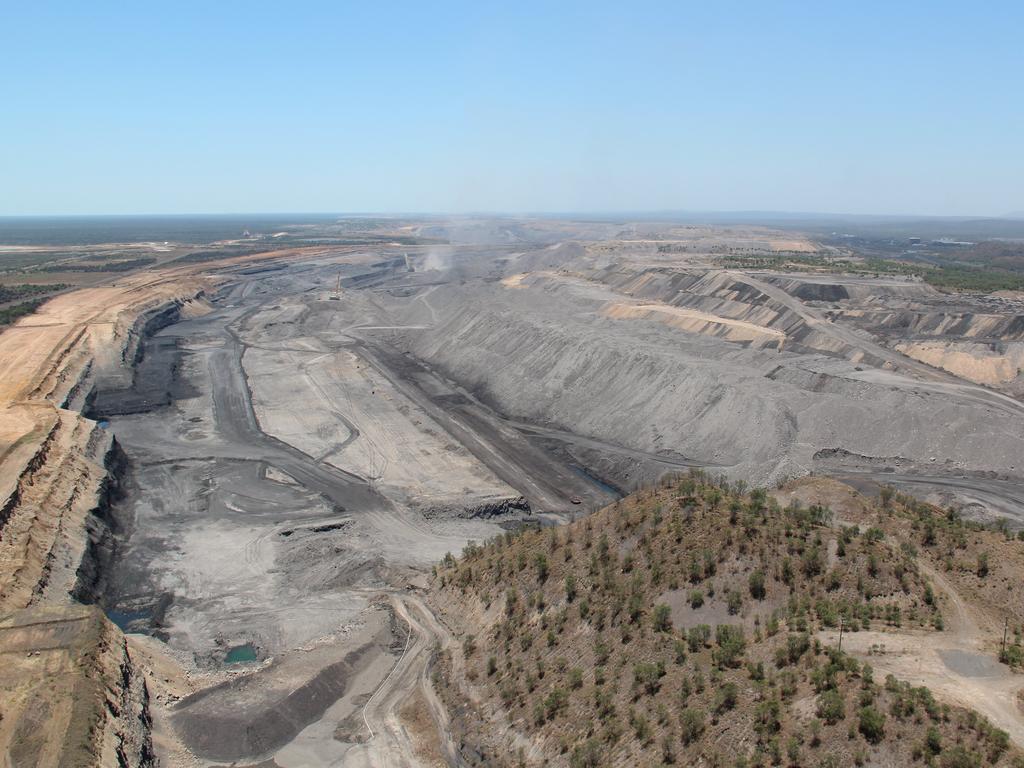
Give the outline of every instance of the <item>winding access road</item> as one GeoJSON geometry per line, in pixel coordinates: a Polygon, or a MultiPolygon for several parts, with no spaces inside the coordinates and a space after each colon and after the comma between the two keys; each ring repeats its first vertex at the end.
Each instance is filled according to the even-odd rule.
{"type": "Polygon", "coordinates": [[[448,714],[433,688],[430,678],[430,660],[435,648],[444,649],[454,648],[455,642],[451,634],[417,595],[407,592],[390,595],[395,614],[407,624],[409,633],[405,649],[395,666],[364,706],[363,717],[369,736],[368,740],[346,753],[346,766],[353,768],[433,768],[439,759],[452,766],[461,763],[456,745],[451,737],[448,714]],[[417,743],[401,719],[401,711],[410,699],[418,694],[425,705],[436,729],[435,744],[417,743]]]}

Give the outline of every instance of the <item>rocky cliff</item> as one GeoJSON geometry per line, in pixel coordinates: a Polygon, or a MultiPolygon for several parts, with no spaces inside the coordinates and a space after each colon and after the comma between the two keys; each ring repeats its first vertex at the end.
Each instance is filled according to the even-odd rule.
{"type": "Polygon", "coordinates": [[[0,763],[21,766],[144,766],[152,764],[147,689],[128,652],[123,634],[95,607],[82,605],[97,600],[113,541],[108,502],[117,492],[124,458],[111,434],[98,422],[79,413],[98,376],[131,379],[140,339],[169,313],[175,315],[201,292],[206,282],[190,276],[135,275],[112,285],[60,296],[0,335],[0,753],[8,757],[0,763]]]}
{"type": "Polygon", "coordinates": [[[154,764],[150,734],[149,695],[144,681],[132,663],[124,637],[95,606],[69,605],[62,607],[31,608],[0,617],[0,742],[7,757],[4,766],[148,766],[154,764]]]}

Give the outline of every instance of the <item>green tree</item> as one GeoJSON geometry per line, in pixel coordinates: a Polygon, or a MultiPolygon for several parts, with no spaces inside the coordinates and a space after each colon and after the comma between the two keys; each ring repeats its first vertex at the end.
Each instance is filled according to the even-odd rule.
{"type": "Polygon", "coordinates": [[[845,717],[845,704],[842,696],[837,689],[829,689],[820,694],[818,698],[817,712],[817,716],[829,724],[833,725],[841,720],[845,717]]]}
{"type": "Polygon", "coordinates": [[[884,732],[885,716],[871,705],[862,707],[859,711],[859,720],[858,729],[860,732],[869,743],[876,744],[884,737],[884,732]]]}
{"type": "Polygon", "coordinates": [[[727,605],[728,611],[732,616],[740,613],[743,603],[743,599],[741,593],[736,590],[730,590],[727,595],[727,605]]]}
{"type": "Polygon", "coordinates": [[[569,685],[572,690],[577,690],[583,686],[583,671],[580,667],[575,667],[569,671],[569,685]]]}
{"type": "Polygon", "coordinates": [[[732,709],[736,706],[738,699],[738,686],[732,682],[727,682],[717,691],[715,702],[715,712],[719,714],[732,709]]]}
{"type": "Polygon", "coordinates": [[[658,632],[668,632],[671,628],[671,614],[670,607],[666,604],[658,604],[654,609],[652,616],[652,622],[654,630],[658,632]]]}
{"type": "Polygon", "coordinates": [[[749,592],[754,599],[758,600],[762,600],[766,597],[765,578],[764,573],[760,570],[756,570],[750,574],[748,581],[749,592]]]}
{"type": "Polygon", "coordinates": [[[684,709],[680,715],[680,721],[681,737],[684,744],[689,745],[698,739],[704,731],[705,725],[705,720],[704,713],[697,709],[688,707],[684,709]]]}
{"type": "Polygon", "coordinates": [[[792,586],[794,577],[791,559],[788,557],[784,557],[781,567],[781,578],[783,582],[789,586],[792,586]]]}
{"type": "Polygon", "coordinates": [[[548,720],[552,719],[566,707],[568,702],[568,694],[563,688],[555,687],[550,692],[544,702],[545,715],[548,720]]]}
{"type": "Polygon", "coordinates": [[[599,741],[594,738],[589,738],[582,744],[575,747],[570,758],[570,764],[571,768],[596,768],[601,765],[603,749],[599,741]]]}
{"type": "Polygon", "coordinates": [[[893,487],[885,485],[882,485],[879,490],[882,506],[887,509],[890,507],[895,491],[893,487]]]}
{"type": "Polygon", "coordinates": [[[930,520],[928,520],[925,525],[924,530],[924,534],[922,540],[922,544],[925,546],[934,546],[936,543],[936,528],[934,522],[930,520]]]}
{"type": "Polygon", "coordinates": [[[804,554],[801,560],[801,567],[805,575],[809,577],[813,577],[818,575],[822,572],[823,566],[823,561],[820,548],[816,546],[810,546],[804,554]]]}
{"type": "Polygon", "coordinates": [[[679,665],[684,664],[687,658],[687,643],[681,639],[676,639],[673,644],[675,655],[675,663],[679,665]]]}
{"type": "Polygon", "coordinates": [[[706,623],[689,628],[687,638],[688,646],[691,653],[696,653],[700,651],[703,646],[707,643],[710,637],[710,628],[706,623]]]}
{"type": "Polygon", "coordinates": [[[566,574],[564,581],[566,597],[567,602],[573,602],[577,595],[576,576],[571,572],[566,574]]]}
{"type": "Polygon", "coordinates": [[[755,709],[755,731],[764,738],[769,737],[773,734],[777,733],[781,728],[781,706],[778,699],[773,698],[760,702],[755,709]]]}
{"type": "Polygon", "coordinates": [[[535,566],[536,566],[538,582],[542,584],[546,582],[549,572],[549,568],[547,558],[544,553],[538,552],[535,557],[535,566]]]}
{"type": "Polygon", "coordinates": [[[735,667],[739,665],[745,650],[745,639],[743,630],[741,626],[723,624],[716,627],[716,639],[717,647],[714,653],[714,657],[717,664],[722,667],[735,667]]]}
{"type": "Polygon", "coordinates": [[[642,688],[649,695],[653,695],[657,693],[661,686],[661,677],[665,674],[662,664],[646,663],[634,664],[634,683],[642,688]]]}

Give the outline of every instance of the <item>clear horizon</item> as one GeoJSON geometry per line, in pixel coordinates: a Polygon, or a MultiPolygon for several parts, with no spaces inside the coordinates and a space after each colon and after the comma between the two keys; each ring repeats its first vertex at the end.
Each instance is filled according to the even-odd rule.
{"type": "Polygon", "coordinates": [[[507,9],[459,2],[369,8],[360,4],[298,3],[286,9],[259,3],[126,8],[103,2],[87,6],[65,3],[7,9],[0,37],[7,114],[0,126],[0,216],[305,214],[336,211],[528,214],[737,213],[888,216],[1001,217],[1024,213],[1024,107],[1018,98],[1024,74],[1024,49],[1016,38],[1024,13],[1019,3],[995,2],[979,12],[961,3],[748,4],[610,3],[517,4],[507,9]]]}
{"type": "Polygon", "coordinates": [[[995,214],[931,214],[819,211],[772,210],[667,210],[592,210],[508,211],[499,210],[463,211],[417,211],[395,210],[381,211],[277,210],[197,211],[165,212],[143,211],[133,213],[99,212],[67,213],[63,212],[0,214],[0,220],[25,219],[124,218],[287,217],[396,218],[516,218],[603,217],[616,218],[633,217],[654,218],[663,216],[667,219],[709,216],[714,217],[757,217],[799,220],[804,217],[812,219],[890,219],[903,221],[919,219],[988,220],[1024,221],[1024,211],[995,214]]]}

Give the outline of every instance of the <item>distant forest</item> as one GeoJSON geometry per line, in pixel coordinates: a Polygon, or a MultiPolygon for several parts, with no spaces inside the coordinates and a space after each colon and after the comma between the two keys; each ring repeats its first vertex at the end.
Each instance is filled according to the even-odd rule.
{"type": "Polygon", "coordinates": [[[21,317],[30,314],[44,302],[41,298],[7,307],[0,308],[0,326],[11,324],[21,317]]]}
{"type": "Polygon", "coordinates": [[[729,254],[718,257],[721,263],[736,267],[778,269],[785,271],[814,270],[860,274],[916,276],[939,289],[985,292],[1004,290],[1024,291],[1024,243],[1011,241],[988,241],[968,246],[936,246],[905,256],[853,258],[837,257],[827,252],[811,253],[789,252],[754,254],[729,254]]]}
{"type": "Polygon", "coordinates": [[[18,300],[32,296],[38,296],[55,292],[68,287],[64,284],[51,284],[47,285],[31,284],[22,284],[18,285],[0,285],[0,304],[18,300]]]}

